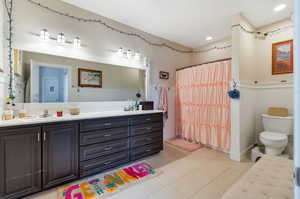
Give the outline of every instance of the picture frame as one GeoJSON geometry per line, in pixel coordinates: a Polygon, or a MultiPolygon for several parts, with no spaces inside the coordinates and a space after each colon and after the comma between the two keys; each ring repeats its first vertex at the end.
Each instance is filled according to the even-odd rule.
{"type": "Polygon", "coordinates": [[[272,75],[286,74],[293,73],[294,62],[293,61],[293,40],[287,40],[289,41],[285,41],[272,44],[272,75]]]}
{"type": "Polygon", "coordinates": [[[169,72],[161,71],[160,70],[159,75],[160,79],[168,80],[169,78],[169,72]]]}
{"type": "Polygon", "coordinates": [[[87,69],[79,68],[78,71],[78,86],[81,87],[87,87],[102,88],[102,84],[103,76],[102,71],[87,69]]]}

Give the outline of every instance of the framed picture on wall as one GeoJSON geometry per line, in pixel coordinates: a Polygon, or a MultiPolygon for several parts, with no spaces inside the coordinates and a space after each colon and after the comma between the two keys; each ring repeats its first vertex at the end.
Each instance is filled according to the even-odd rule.
{"type": "Polygon", "coordinates": [[[272,75],[282,74],[293,73],[293,40],[289,40],[289,41],[280,42],[278,43],[274,43],[272,46],[272,75]]]}
{"type": "Polygon", "coordinates": [[[164,71],[160,71],[159,75],[160,79],[168,80],[169,78],[169,73],[164,71]]]}
{"type": "Polygon", "coordinates": [[[86,69],[79,68],[78,71],[78,86],[81,87],[89,87],[102,88],[102,81],[103,77],[102,75],[102,71],[101,71],[86,69]]]}

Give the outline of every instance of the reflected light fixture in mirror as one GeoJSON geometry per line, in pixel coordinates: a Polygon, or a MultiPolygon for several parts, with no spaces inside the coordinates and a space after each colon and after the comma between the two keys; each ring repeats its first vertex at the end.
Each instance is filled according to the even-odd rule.
{"type": "Polygon", "coordinates": [[[205,38],[207,39],[205,40],[209,41],[213,40],[213,37],[211,36],[209,36],[205,38]]]}
{"type": "Polygon", "coordinates": [[[123,48],[119,48],[117,53],[119,57],[122,57],[123,55],[123,48]]]}
{"type": "Polygon", "coordinates": [[[80,48],[81,46],[81,42],[80,37],[76,37],[74,40],[74,47],[76,48],[80,48]]]}
{"type": "Polygon", "coordinates": [[[57,43],[61,45],[64,45],[66,41],[65,37],[63,33],[59,33],[57,36],[57,43]]]}
{"type": "Polygon", "coordinates": [[[135,59],[138,60],[139,60],[141,56],[140,52],[136,51],[138,52],[135,52],[135,59]]]}
{"type": "Polygon", "coordinates": [[[148,65],[148,60],[149,62],[148,57],[144,57],[144,61],[143,59],[144,63],[143,63],[146,68],[148,65]]]}
{"type": "Polygon", "coordinates": [[[129,50],[131,49],[127,50],[127,58],[130,59],[131,58],[133,54],[131,50],[129,50]]]}
{"type": "Polygon", "coordinates": [[[288,5],[281,3],[283,4],[280,4],[274,7],[274,11],[277,12],[284,10],[287,6],[288,5]]]}
{"type": "Polygon", "coordinates": [[[43,41],[48,41],[50,37],[50,35],[47,29],[42,29],[40,32],[40,37],[42,40],[43,41]]]}

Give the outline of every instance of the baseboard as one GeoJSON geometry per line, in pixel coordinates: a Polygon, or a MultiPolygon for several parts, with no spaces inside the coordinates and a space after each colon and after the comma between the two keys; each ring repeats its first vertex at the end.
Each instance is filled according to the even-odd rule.
{"type": "Polygon", "coordinates": [[[248,158],[248,154],[252,148],[253,148],[255,144],[252,144],[250,145],[245,149],[239,153],[232,153],[231,151],[230,155],[230,159],[235,161],[239,161],[239,162],[244,160],[248,158]]]}

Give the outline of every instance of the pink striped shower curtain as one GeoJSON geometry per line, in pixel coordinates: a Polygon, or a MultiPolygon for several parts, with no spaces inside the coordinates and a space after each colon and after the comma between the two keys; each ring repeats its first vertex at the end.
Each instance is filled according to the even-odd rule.
{"type": "Polygon", "coordinates": [[[228,60],[194,67],[181,70],[176,72],[176,135],[190,141],[203,144],[216,149],[224,151],[229,151],[230,147],[231,122],[230,105],[230,99],[227,93],[230,89],[229,85],[231,78],[231,60],[228,60]]]}

